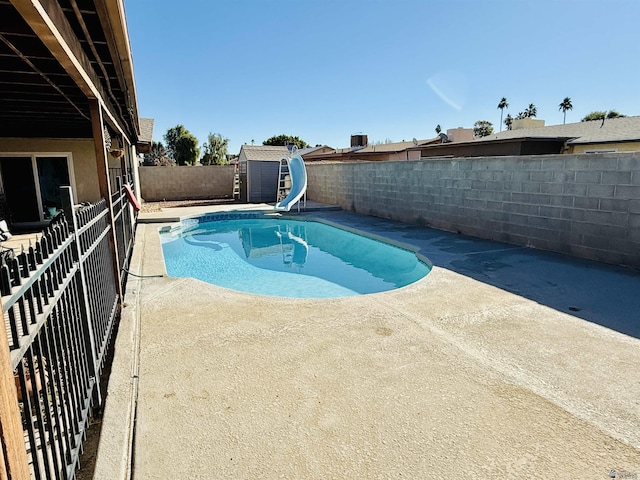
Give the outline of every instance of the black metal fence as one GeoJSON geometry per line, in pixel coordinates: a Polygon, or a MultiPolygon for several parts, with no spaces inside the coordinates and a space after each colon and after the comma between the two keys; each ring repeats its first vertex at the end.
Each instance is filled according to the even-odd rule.
{"type": "Polygon", "coordinates": [[[135,217],[122,188],[114,195],[113,218],[117,241],[113,243],[112,222],[107,203],[103,200],[95,204],[73,208],[70,187],[64,187],[65,214],[55,219],[36,242],[16,255],[5,252],[0,261],[0,291],[18,403],[22,420],[23,434],[32,478],[73,479],[75,475],[91,409],[101,404],[99,380],[119,313],[118,272],[115,268],[112,248],[120,254],[118,270],[125,270],[132,249],[135,217]]]}
{"type": "Polygon", "coordinates": [[[120,273],[123,283],[126,283],[129,261],[133,247],[134,233],[133,227],[135,220],[133,210],[130,206],[126,195],[125,188],[131,189],[132,187],[128,176],[116,178],[117,187],[112,197],[113,213],[116,235],[116,248],[118,257],[120,273]],[[122,179],[124,177],[124,184],[122,179]]]}

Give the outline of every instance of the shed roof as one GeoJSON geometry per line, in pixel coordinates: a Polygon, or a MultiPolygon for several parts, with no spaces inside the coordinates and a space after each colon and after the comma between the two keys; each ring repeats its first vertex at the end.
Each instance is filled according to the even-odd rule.
{"type": "Polygon", "coordinates": [[[288,151],[287,147],[283,146],[247,145],[242,145],[241,152],[244,151],[247,160],[277,161],[284,155],[288,155],[288,151]]]}

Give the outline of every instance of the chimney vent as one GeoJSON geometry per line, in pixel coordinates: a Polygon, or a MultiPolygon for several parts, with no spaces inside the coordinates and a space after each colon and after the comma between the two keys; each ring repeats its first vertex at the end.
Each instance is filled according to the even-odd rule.
{"type": "Polygon", "coordinates": [[[359,134],[354,134],[356,135],[351,135],[351,148],[358,147],[366,147],[368,143],[368,137],[367,135],[359,134]]]}

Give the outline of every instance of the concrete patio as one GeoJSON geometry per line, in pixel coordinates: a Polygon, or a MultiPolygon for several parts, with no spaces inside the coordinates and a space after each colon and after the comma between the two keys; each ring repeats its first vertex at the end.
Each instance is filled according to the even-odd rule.
{"type": "Polygon", "coordinates": [[[146,278],[130,276],[116,346],[94,478],[191,478],[608,478],[611,471],[640,474],[640,274],[562,256],[340,211],[305,214],[415,247],[433,263],[433,272],[417,283],[395,291],[340,299],[312,300],[265,297],[228,290],[191,279],[167,278],[157,230],[165,221],[199,211],[181,210],[140,218],[161,223],[139,225],[130,271],[146,278]]]}

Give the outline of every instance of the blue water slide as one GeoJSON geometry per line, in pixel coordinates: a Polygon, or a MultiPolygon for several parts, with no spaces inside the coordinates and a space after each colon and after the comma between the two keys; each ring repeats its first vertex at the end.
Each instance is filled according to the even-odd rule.
{"type": "Polygon", "coordinates": [[[291,187],[289,192],[285,199],[275,205],[275,210],[290,211],[291,207],[295,205],[302,198],[306,191],[307,187],[307,175],[304,162],[301,156],[296,154],[288,159],[289,171],[291,182],[291,187]]]}

